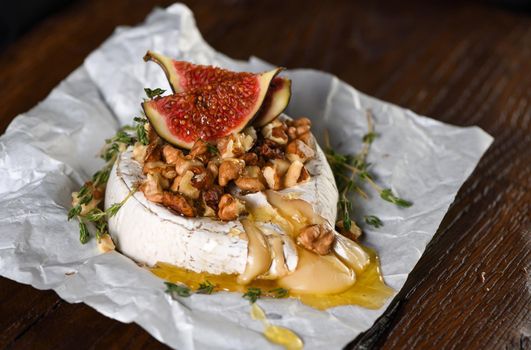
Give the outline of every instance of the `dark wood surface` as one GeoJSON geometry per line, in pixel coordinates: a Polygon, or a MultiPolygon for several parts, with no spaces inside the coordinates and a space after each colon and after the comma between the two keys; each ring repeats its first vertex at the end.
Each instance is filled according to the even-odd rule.
{"type": "MultiPolygon", "coordinates": [[[[530,201],[531,120],[531,16],[480,2],[436,2],[324,1],[203,1],[186,2],[195,13],[200,30],[211,45],[232,57],[244,59],[252,54],[285,67],[311,67],[333,73],[362,91],[442,121],[464,126],[478,125],[495,137],[495,141],[469,180],[465,183],[437,233],[393,305],[370,331],[353,341],[351,347],[392,349],[433,348],[479,349],[531,349],[530,276],[531,244],[529,206],[530,201]]],[[[163,6],[170,3],[139,0],[87,1],[75,3],[40,23],[0,54],[0,132],[4,131],[11,119],[40,101],[119,25],[140,23],[156,4],[163,6]]],[[[49,349],[74,348],[165,348],[136,324],[123,324],[105,317],[83,304],[67,304],[52,291],[40,291],[0,277],[0,347],[49,349]]]]}

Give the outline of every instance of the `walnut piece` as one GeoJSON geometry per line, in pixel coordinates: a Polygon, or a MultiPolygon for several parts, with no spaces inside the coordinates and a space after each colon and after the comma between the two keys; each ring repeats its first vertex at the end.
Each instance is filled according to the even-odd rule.
{"type": "Polygon", "coordinates": [[[267,184],[270,189],[277,190],[281,189],[281,175],[277,167],[273,164],[269,164],[262,168],[262,172],[267,184]]]}
{"type": "Polygon", "coordinates": [[[199,198],[200,192],[197,188],[193,186],[192,181],[193,176],[194,178],[194,172],[190,171],[192,170],[187,170],[182,176],[178,186],[178,192],[190,198],[195,199],[199,198]]]}
{"type": "Polygon", "coordinates": [[[171,179],[176,178],[177,174],[175,170],[175,166],[159,161],[151,161],[153,162],[148,162],[144,163],[143,170],[144,174],[152,174],[159,173],[164,177],[167,179],[171,179]]]}
{"type": "Polygon", "coordinates": [[[209,145],[208,143],[200,139],[196,141],[191,149],[189,154],[191,158],[197,159],[204,163],[208,161],[213,155],[210,150],[209,145]]]}
{"type": "Polygon", "coordinates": [[[293,162],[293,161],[298,160],[304,163],[315,156],[314,150],[302,141],[297,139],[290,142],[286,148],[286,155],[289,160],[293,162]]]}
{"type": "Polygon", "coordinates": [[[353,220],[351,223],[350,231],[349,229],[348,231],[344,228],[344,224],[342,220],[341,220],[336,223],[336,225],[340,234],[354,241],[355,241],[361,236],[362,232],[360,228],[359,228],[353,220]]]}
{"type": "Polygon", "coordinates": [[[157,173],[153,174],[148,174],[146,179],[139,188],[143,192],[145,197],[149,200],[156,203],[161,203],[163,198],[163,190],[161,182],[162,176],[157,173]]]}
{"type": "Polygon", "coordinates": [[[204,202],[207,207],[212,209],[214,212],[214,217],[216,212],[218,211],[218,204],[223,194],[223,190],[220,186],[214,185],[214,186],[208,189],[202,193],[202,197],[204,202]]]}
{"type": "Polygon", "coordinates": [[[261,191],[265,189],[265,187],[263,183],[259,178],[255,177],[246,177],[242,176],[235,180],[235,183],[241,190],[252,193],[261,191]]]}
{"type": "Polygon", "coordinates": [[[284,181],[284,185],[286,188],[294,186],[309,179],[309,174],[304,165],[301,161],[295,160],[289,167],[285,175],[284,181]]]}
{"type": "Polygon", "coordinates": [[[300,231],[297,241],[300,245],[307,249],[320,255],[326,255],[330,252],[335,240],[334,232],[331,228],[324,224],[317,224],[308,226],[300,231]]]}
{"type": "Polygon", "coordinates": [[[218,216],[221,220],[225,221],[229,221],[237,219],[239,215],[245,212],[245,205],[240,201],[229,194],[224,194],[221,198],[218,207],[219,207],[218,212],[218,216]]]}
{"type": "Polygon", "coordinates": [[[167,163],[175,165],[184,157],[182,151],[168,144],[166,144],[162,149],[162,153],[166,162],[167,163]]]}
{"type": "Polygon", "coordinates": [[[261,131],[264,138],[268,139],[278,144],[283,145],[287,144],[288,140],[288,136],[286,133],[286,125],[277,119],[267,124],[263,127],[261,131]]]}
{"type": "Polygon", "coordinates": [[[132,155],[133,155],[133,159],[137,161],[138,163],[143,164],[146,156],[147,146],[142,144],[138,142],[137,141],[134,145],[132,155]]]}
{"type": "Polygon", "coordinates": [[[97,243],[97,246],[100,251],[100,252],[105,253],[110,251],[115,250],[115,246],[109,234],[104,234],[97,243]]]}
{"type": "Polygon", "coordinates": [[[253,127],[248,127],[240,133],[235,133],[227,136],[218,141],[217,147],[220,153],[222,159],[232,158],[236,158],[241,156],[252,148],[257,138],[256,132],[253,127]]]}
{"type": "Polygon", "coordinates": [[[232,158],[230,159],[224,159],[221,163],[219,167],[218,181],[219,185],[223,187],[227,185],[231,180],[235,180],[241,175],[245,165],[245,162],[241,160],[232,158]]]}
{"type": "Polygon", "coordinates": [[[195,217],[197,214],[195,208],[187,201],[185,197],[179,194],[175,193],[167,192],[166,190],[163,194],[161,202],[164,206],[168,207],[175,211],[179,214],[188,217],[195,217]]]}

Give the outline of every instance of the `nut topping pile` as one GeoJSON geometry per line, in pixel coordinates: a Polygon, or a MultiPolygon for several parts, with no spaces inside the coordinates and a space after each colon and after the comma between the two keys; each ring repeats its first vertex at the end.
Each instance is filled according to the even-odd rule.
{"type": "Polygon", "coordinates": [[[252,193],[269,189],[278,190],[294,186],[309,180],[310,175],[304,164],[315,156],[315,143],[310,131],[311,123],[308,118],[300,118],[295,120],[283,121],[276,119],[257,130],[251,125],[239,133],[232,134],[217,141],[216,145],[198,139],[189,152],[177,148],[163,141],[147,123],[146,129],[150,143],[146,146],[139,143],[134,144],[133,156],[142,166],[146,178],[139,187],[149,201],[161,204],[186,217],[206,216],[228,221],[236,219],[245,212],[244,204],[230,193],[229,188],[235,186],[243,193],[252,193]]]}

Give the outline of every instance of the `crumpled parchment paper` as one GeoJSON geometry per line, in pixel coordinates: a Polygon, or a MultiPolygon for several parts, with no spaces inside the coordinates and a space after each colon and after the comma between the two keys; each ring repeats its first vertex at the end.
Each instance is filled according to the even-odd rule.
{"type": "MultiPolygon", "coordinates": [[[[120,28],[40,104],[15,119],[0,140],[0,275],[42,289],[53,289],[67,302],[84,302],[105,315],[123,322],[136,322],[162,342],[179,349],[262,349],[275,347],[262,336],[263,324],[251,319],[249,303],[238,294],[195,295],[175,301],[168,296],[161,280],[116,251],[100,255],[93,240],[84,246],[79,243],[77,222],[65,220],[72,193],[103,164],[96,156],[105,139],[139,113],[145,87],[169,87],[161,69],[153,63],[143,63],[142,57],[148,48],[176,58],[204,64],[213,64],[237,70],[262,71],[271,66],[255,58],[246,61],[235,61],[212,49],[201,37],[190,10],[179,3],[163,10],[154,10],[143,24],[133,28],[120,28]]],[[[490,136],[477,127],[464,128],[447,125],[364,95],[332,75],[317,71],[297,69],[285,72],[293,81],[293,94],[287,115],[312,117],[313,129],[319,139],[325,127],[329,129],[334,146],[341,152],[359,151],[361,138],[366,131],[365,109],[372,108],[378,137],[373,144],[369,160],[379,182],[390,187],[402,197],[415,202],[412,207],[403,210],[374,196],[368,201],[357,200],[355,207],[358,218],[368,213],[380,217],[385,225],[378,229],[365,227],[365,244],[376,248],[379,253],[386,282],[396,290],[400,289],[438,227],[454,197],[492,141],[490,136]]],[[[259,300],[274,324],[291,328],[302,337],[307,349],[339,349],[361,332],[369,328],[385,309],[369,310],[356,306],[335,307],[323,313],[292,300],[259,300]]]]}

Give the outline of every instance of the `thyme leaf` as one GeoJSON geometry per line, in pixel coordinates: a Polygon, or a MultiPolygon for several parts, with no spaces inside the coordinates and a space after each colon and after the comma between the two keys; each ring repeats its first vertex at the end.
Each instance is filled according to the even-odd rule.
{"type": "Polygon", "coordinates": [[[205,282],[199,284],[199,288],[196,291],[196,293],[203,294],[212,294],[212,293],[214,289],[215,285],[210,282],[211,281],[205,280],[205,282]]]}
{"type": "Polygon", "coordinates": [[[365,217],[364,215],[364,220],[367,224],[372,226],[376,228],[383,226],[383,222],[376,216],[372,215],[366,215],[365,217]]]}
{"type": "Polygon", "coordinates": [[[268,291],[268,293],[272,293],[274,298],[284,298],[288,296],[289,295],[289,291],[286,289],[279,287],[268,291]]]}
{"type": "Polygon", "coordinates": [[[70,220],[75,217],[79,215],[80,214],[82,209],[81,207],[82,206],[78,204],[70,209],[68,213],[68,220],[70,220]]]}
{"type": "Polygon", "coordinates": [[[159,96],[163,94],[166,90],[159,88],[152,89],[148,88],[144,88],[144,90],[146,94],[149,99],[152,99],[159,96]]]}
{"type": "Polygon", "coordinates": [[[180,284],[176,284],[169,282],[164,282],[167,288],[165,292],[169,294],[173,297],[175,297],[175,295],[183,297],[189,297],[191,294],[191,289],[186,286],[180,284]]]}
{"type": "Polygon", "coordinates": [[[81,243],[84,244],[86,244],[89,240],[90,238],[88,230],[86,224],[81,220],[80,219],[79,226],[80,230],[80,234],[79,238],[81,243]]]}
{"type": "Polygon", "coordinates": [[[242,297],[247,299],[252,303],[254,303],[261,297],[262,293],[261,289],[259,288],[254,287],[250,287],[246,290],[248,291],[242,295],[242,297]]]}
{"type": "Polygon", "coordinates": [[[404,199],[400,198],[393,194],[392,190],[390,189],[383,189],[380,193],[380,197],[383,199],[400,207],[408,207],[412,206],[413,203],[404,199]]]}

